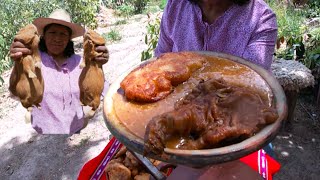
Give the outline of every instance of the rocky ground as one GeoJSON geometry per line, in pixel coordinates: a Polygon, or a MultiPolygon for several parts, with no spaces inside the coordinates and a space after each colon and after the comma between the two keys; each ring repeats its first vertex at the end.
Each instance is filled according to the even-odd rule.
{"type": "Polygon", "coordinates": [[[280,171],[274,178],[279,180],[292,179],[315,180],[319,179],[320,165],[320,153],[319,155],[320,147],[320,107],[316,105],[314,94],[310,93],[310,90],[306,92],[301,92],[296,105],[296,109],[293,121],[286,124],[281,130],[273,142],[274,147],[276,154],[277,159],[281,164],[282,167],[280,171]]]}
{"type": "MultiPolygon", "coordinates": [[[[80,170],[84,163],[98,155],[107,144],[111,135],[104,123],[101,109],[89,124],[81,133],[70,136],[64,135],[39,135],[32,129],[30,124],[24,123],[24,117],[25,111],[19,102],[9,97],[8,89],[8,83],[9,71],[4,74],[6,82],[1,88],[0,93],[0,138],[0,179],[22,179],[26,180],[31,179],[76,179],[80,170]]],[[[319,107],[315,107],[315,101],[313,96],[309,94],[301,94],[298,100],[294,121],[284,127],[274,141],[276,155],[282,166],[281,170],[273,179],[318,179],[318,173],[320,169],[320,157],[319,153],[320,147],[320,118],[319,107]]],[[[117,42],[109,42],[107,46],[110,52],[110,59],[104,68],[107,80],[111,83],[118,76],[129,68],[140,62],[140,54],[146,47],[143,41],[146,30],[147,15],[137,15],[132,17],[123,25],[114,25],[118,19],[112,15],[112,10],[106,10],[98,17],[101,23],[97,31],[101,33],[109,32],[112,28],[120,32],[122,39],[117,42]]]]}

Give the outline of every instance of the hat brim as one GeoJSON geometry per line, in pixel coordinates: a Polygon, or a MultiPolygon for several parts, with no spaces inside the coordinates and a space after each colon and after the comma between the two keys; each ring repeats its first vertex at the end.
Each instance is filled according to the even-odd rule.
{"type": "Polygon", "coordinates": [[[38,18],[34,20],[33,23],[37,28],[40,35],[43,35],[43,31],[44,27],[50,24],[59,24],[70,28],[72,31],[71,39],[72,39],[76,37],[83,36],[85,32],[85,29],[80,25],[73,23],[68,22],[61,20],[50,18],[38,18]]]}

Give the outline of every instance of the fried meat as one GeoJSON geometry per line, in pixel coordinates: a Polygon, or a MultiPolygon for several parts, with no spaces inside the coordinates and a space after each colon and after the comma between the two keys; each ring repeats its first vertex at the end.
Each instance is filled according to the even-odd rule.
{"type": "Polygon", "coordinates": [[[205,149],[219,147],[229,144],[241,141],[252,136],[265,126],[277,120],[278,116],[276,109],[269,106],[267,102],[264,102],[258,93],[247,88],[233,86],[228,84],[222,80],[216,80],[212,79],[205,82],[201,82],[194,90],[181,101],[176,103],[173,111],[155,117],[148,123],[145,135],[145,153],[151,152],[157,154],[162,154],[164,147],[184,149],[205,149]]]}
{"type": "Polygon", "coordinates": [[[173,87],[189,79],[192,73],[198,69],[202,67],[205,62],[205,58],[200,55],[193,53],[182,52],[180,53],[167,53],[162,55],[158,59],[136,69],[127,75],[121,83],[121,87],[124,91],[127,99],[132,101],[143,102],[154,102],[163,99],[171,93],[173,89],[173,87]]]}

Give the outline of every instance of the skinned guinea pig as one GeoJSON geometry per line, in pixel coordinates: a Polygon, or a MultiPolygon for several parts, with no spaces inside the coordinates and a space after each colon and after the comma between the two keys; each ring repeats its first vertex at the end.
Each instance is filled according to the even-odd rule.
{"type": "Polygon", "coordinates": [[[21,29],[19,31],[15,37],[15,40],[24,43],[26,47],[30,48],[33,54],[27,55],[23,55],[20,59],[15,61],[13,69],[10,78],[10,82],[9,89],[11,93],[19,98],[22,104],[28,111],[26,115],[26,122],[31,122],[31,113],[33,105],[41,109],[40,102],[42,101],[44,88],[44,83],[43,78],[41,72],[41,59],[40,54],[38,49],[38,45],[40,40],[37,29],[33,24],[29,24],[21,29]]]}
{"type": "Polygon", "coordinates": [[[88,30],[84,35],[84,53],[82,62],[79,66],[83,69],[79,78],[80,98],[81,104],[84,106],[89,106],[92,108],[89,112],[85,112],[86,119],[93,117],[96,111],[100,104],[100,99],[104,86],[104,75],[102,65],[108,61],[97,61],[93,58],[103,54],[95,51],[96,46],[105,46],[105,39],[93,30],[88,30]]]}

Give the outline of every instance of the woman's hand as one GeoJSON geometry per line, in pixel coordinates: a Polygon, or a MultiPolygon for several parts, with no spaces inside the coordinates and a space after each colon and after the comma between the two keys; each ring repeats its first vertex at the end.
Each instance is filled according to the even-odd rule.
{"type": "Polygon", "coordinates": [[[109,53],[106,46],[97,46],[95,49],[96,52],[99,53],[103,53],[100,55],[95,57],[95,60],[103,63],[103,64],[107,62],[108,62],[109,58],[109,53]]]}
{"type": "Polygon", "coordinates": [[[14,41],[11,45],[10,48],[10,55],[11,59],[15,61],[20,59],[23,55],[27,55],[32,54],[32,53],[31,49],[27,48],[27,46],[22,42],[15,40],[14,41]]]}

